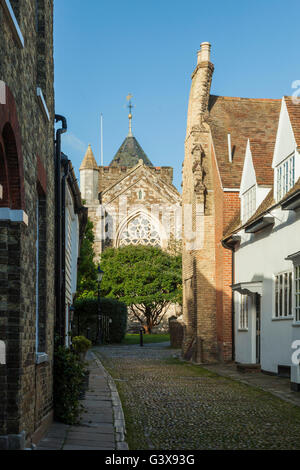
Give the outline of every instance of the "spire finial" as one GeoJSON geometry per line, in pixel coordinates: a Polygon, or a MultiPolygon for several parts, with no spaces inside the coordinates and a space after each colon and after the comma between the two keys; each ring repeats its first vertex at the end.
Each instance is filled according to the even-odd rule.
{"type": "Polygon", "coordinates": [[[133,96],[132,94],[128,94],[127,99],[128,103],[129,102],[128,106],[129,110],[129,130],[128,137],[132,137],[132,109],[134,106],[131,101],[131,100],[133,96]]]}

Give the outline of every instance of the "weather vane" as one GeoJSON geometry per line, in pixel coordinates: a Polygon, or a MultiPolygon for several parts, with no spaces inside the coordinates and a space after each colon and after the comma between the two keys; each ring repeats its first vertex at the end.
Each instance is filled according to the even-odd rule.
{"type": "Polygon", "coordinates": [[[132,136],[132,110],[134,106],[132,103],[131,98],[132,100],[133,95],[129,93],[127,97],[127,101],[129,102],[128,106],[129,110],[129,132],[128,136],[132,136]]]}

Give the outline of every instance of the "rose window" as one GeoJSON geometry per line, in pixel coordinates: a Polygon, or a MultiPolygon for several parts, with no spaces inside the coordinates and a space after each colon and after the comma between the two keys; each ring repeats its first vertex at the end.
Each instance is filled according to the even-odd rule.
{"type": "Polygon", "coordinates": [[[133,245],[141,245],[160,246],[161,244],[160,237],[158,232],[155,227],[147,217],[143,216],[139,216],[128,223],[122,233],[120,237],[120,246],[133,245]]]}

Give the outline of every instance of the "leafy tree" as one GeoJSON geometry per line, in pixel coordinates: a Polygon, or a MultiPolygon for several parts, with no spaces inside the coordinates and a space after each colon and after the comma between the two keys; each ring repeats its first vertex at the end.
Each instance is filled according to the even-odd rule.
{"type": "Polygon", "coordinates": [[[116,298],[130,306],[132,311],[135,316],[145,328],[147,333],[151,333],[153,327],[159,325],[168,307],[172,303],[182,303],[182,297],[181,256],[173,256],[159,248],[147,246],[128,246],[116,249],[111,248],[104,251],[101,258],[101,267],[105,273],[103,279],[101,289],[104,296],[116,298]]]}
{"type": "Polygon", "coordinates": [[[79,263],[78,270],[78,275],[77,292],[79,298],[93,296],[97,289],[97,267],[94,261],[95,255],[93,246],[94,240],[93,225],[92,221],[88,219],[83,240],[81,246],[79,263]]]}

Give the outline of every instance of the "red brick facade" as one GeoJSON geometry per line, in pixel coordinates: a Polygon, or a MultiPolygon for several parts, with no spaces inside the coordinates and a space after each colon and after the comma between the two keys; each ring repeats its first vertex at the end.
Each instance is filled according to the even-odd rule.
{"type": "Polygon", "coordinates": [[[221,97],[209,95],[214,67],[210,60],[210,45],[204,42],[198,55],[198,64],[192,76],[192,83],[190,95],[185,146],[185,157],[183,169],[183,215],[191,211],[191,222],[194,238],[187,227],[190,219],[184,215],[183,226],[183,307],[185,330],[182,355],[197,362],[229,361],[234,357],[234,349],[232,344],[233,318],[232,292],[233,276],[232,252],[221,244],[224,234],[240,212],[240,199],[239,194],[245,153],[248,139],[256,139],[263,137],[267,143],[272,143],[278,119],[280,100],[271,100],[221,97]]]}
{"type": "Polygon", "coordinates": [[[24,179],[23,160],[21,146],[21,137],[15,102],[10,90],[6,85],[6,104],[0,106],[0,183],[3,187],[3,198],[0,202],[0,207],[8,207],[11,209],[25,209],[24,190],[24,179]]]}

